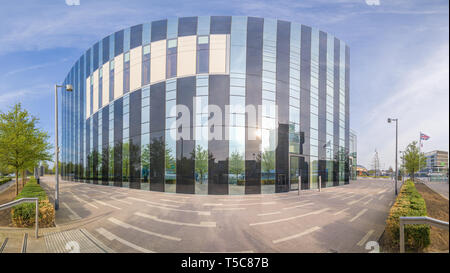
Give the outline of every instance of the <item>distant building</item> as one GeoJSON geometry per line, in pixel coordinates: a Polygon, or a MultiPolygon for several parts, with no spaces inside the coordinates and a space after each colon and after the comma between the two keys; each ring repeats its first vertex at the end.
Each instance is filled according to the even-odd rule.
{"type": "Polygon", "coordinates": [[[442,151],[437,150],[425,153],[426,160],[426,172],[430,172],[434,173],[439,172],[446,172],[448,168],[448,152],[446,151],[442,151]]]}
{"type": "Polygon", "coordinates": [[[356,168],[356,170],[357,176],[361,176],[365,175],[367,176],[369,175],[368,171],[365,167],[361,165],[357,165],[356,168]]]}

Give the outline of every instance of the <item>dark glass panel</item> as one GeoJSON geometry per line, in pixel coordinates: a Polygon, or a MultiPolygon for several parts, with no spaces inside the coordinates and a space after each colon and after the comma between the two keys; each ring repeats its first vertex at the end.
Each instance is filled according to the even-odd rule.
{"type": "Polygon", "coordinates": [[[115,37],[114,44],[114,52],[115,56],[117,56],[122,53],[123,53],[124,37],[124,30],[119,30],[121,31],[117,31],[114,36],[115,37]]]}
{"type": "Polygon", "coordinates": [[[210,34],[230,34],[231,30],[231,16],[211,16],[210,30],[210,34]]]}
{"type": "MultiPolygon", "coordinates": [[[[246,68],[246,105],[251,105],[257,109],[262,103],[262,61],[263,39],[263,30],[264,22],[262,18],[249,17],[247,23],[247,42],[246,57],[247,61],[246,68]]],[[[245,176],[246,180],[245,185],[245,194],[257,194],[261,193],[261,153],[260,149],[261,143],[261,139],[250,140],[248,135],[254,135],[254,131],[258,126],[257,122],[253,123],[251,119],[247,119],[246,124],[245,157],[245,176]]],[[[261,113],[257,113],[258,117],[261,116],[261,113]]]]}
{"type": "Polygon", "coordinates": [[[108,105],[103,108],[102,113],[102,161],[101,170],[102,184],[104,185],[108,185],[108,179],[109,173],[108,175],[109,157],[109,107],[108,105]]]}
{"type": "Polygon", "coordinates": [[[289,190],[288,186],[289,158],[289,106],[289,82],[290,50],[290,22],[278,21],[277,24],[276,72],[276,102],[278,106],[278,141],[276,149],[276,181],[275,192],[283,192],[289,190]]]}
{"type": "Polygon", "coordinates": [[[333,158],[334,162],[333,167],[333,185],[338,187],[339,183],[339,146],[339,114],[340,106],[339,101],[340,93],[339,95],[340,81],[340,41],[335,38],[334,41],[334,91],[333,116],[334,122],[333,127],[334,145],[333,158]]]}
{"type": "Polygon", "coordinates": [[[130,164],[129,168],[130,172],[130,188],[140,189],[140,185],[141,145],[141,108],[142,102],[141,98],[142,94],[140,89],[130,94],[129,111],[130,126],[129,129],[130,145],[129,143],[130,164]]]}
{"type": "Polygon", "coordinates": [[[167,57],[166,74],[166,78],[172,78],[177,76],[177,47],[172,47],[174,48],[168,48],[167,51],[167,57]]]}
{"type": "Polygon", "coordinates": [[[142,32],[143,26],[144,25],[141,24],[131,27],[130,34],[130,49],[132,49],[134,48],[142,45],[142,32]]]}
{"type": "Polygon", "coordinates": [[[199,39],[204,39],[204,40],[208,39],[208,42],[202,43],[197,43],[197,73],[208,73],[209,71],[209,37],[203,37],[199,36],[199,39]]]}
{"type": "Polygon", "coordinates": [[[161,40],[166,39],[167,35],[167,19],[164,20],[154,21],[153,20],[151,27],[151,42],[153,42],[161,40]]]}
{"type": "MultiPolygon", "coordinates": [[[[300,96],[300,153],[304,155],[309,155],[310,151],[310,143],[309,139],[310,135],[310,95],[311,67],[311,28],[303,25],[301,27],[301,58],[300,85],[301,85],[300,96]]],[[[309,176],[309,172],[306,176],[302,176],[302,182],[301,189],[309,189],[309,182],[307,185],[305,181],[309,181],[309,176]]],[[[307,163],[309,170],[309,156],[307,157],[304,158],[308,158],[307,163]]]]}
{"type": "Polygon", "coordinates": [[[327,33],[320,31],[319,34],[319,82],[318,87],[319,97],[318,136],[319,144],[318,148],[319,166],[319,175],[321,178],[321,187],[326,187],[326,183],[328,180],[328,173],[326,161],[326,152],[328,148],[326,145],[326,100],[327,64],[327,33]]]}
{"type": "Polygon", "coordinates": [[[150,52],[149,54],[145,54],[143,55],[142,66],[142,86],[146,85],[150,83],[150,52]]]}
{"type": "Polygon", "coordinates": [[[114,186],[122,187],[122,153],[123,147],[122,149],[123,143],[123,99],[119,97],[114,103],[114,186]]]}
{"type": "Polygon", "coordinates": [[[183,17],[178,19],[178,35],[179,37],[183,36],[196,35],[197,33],[197,17],[183,17]]]}
{"type": "Polygon", "coordinates": [[[189,117],[182,117],[181,114],[176,118],[179,120],[185,120],[189,119],[189,124],[182,124],[177,120],[177,132],[181,137],[177,138],[176,145],[176,160],[177,158],[176,167],[177,176],[176,181],[176,193],[195,193],[195,155],[194,157],[195,141],[193,138],[193,99],[196,94],[196,76],[191,77],[181,78],[177,79],[177,96],[176,94],[177,105],[184,105],[189,109],[189,113],[183,113],[189,115],[189,117]],[[188,139],[184,139],[182,136],[187,135],[186,131],[189,131],[188,139]]]}
{"type": "Polygon", "coordinates": [[[91,56],[90,58],[91,54],[91,49],[88,49],[85,54],[86,60],[86,78],[89,74],[90,76],[90,68],[91,70],[90,64],[91,56]]]}
{"type": "Polygon", "coordinates": [[[128,62],[124,62],[123,75],[123,92],[124,94],[129,92],[130,90],[130,61],[126,61],[128,62]]]}
{"type": "Polygon", "coordinates": [[[93,50],[93,71],[97,70],[99,66],[99,43],[98,41],[95,45],[94,43],[93,50]]]}
{"type": "Polygon", "coordinates": [[[166,85],[164,81],[153,85],[150,88],[150,115],[151,119],[150,126],[150,190],[155,191],[164,191],[165,158],[165,107],[165,89],[166,85]]]}
{"type": "MultiPolygon", "coordinates": [[[[221,139],[219,140],[214,138],[208,141],[209,162],[208,165],[208,194],[228,194],[228,166],[229,144],[228,137],[225,131],[225,118],[223,113],[221,119],[221,124],[215,124],[215,127],[210,124],[209,127],[209,132],[213,134],[218,130],[222,131],[221,139]],[[222,128],[214,128],[219,126],[222,128]]],[[[229,96],[230,92],[229,88],[230,84],[230,79],[228,75],[209,75],[209,92],[208,101],[209,105],[217,105],[224,114],[225,112],[225,105],[229,105],[229,96]]],[[[209,117],[212,118],[211,112],[209,117]]]]}
{"type": "Polygon", "coordinates": [[[109,61],[110,55],[109,57],[110,50],[110,46],[109,44],[110,40],[109,36],[107,37],[105,37],[102,41],[102,54],[103,54],[102,58],[103,64],[109,61]]]}

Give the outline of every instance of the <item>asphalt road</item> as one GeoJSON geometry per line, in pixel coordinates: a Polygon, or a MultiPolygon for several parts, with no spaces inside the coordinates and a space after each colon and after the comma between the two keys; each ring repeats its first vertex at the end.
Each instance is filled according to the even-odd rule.
{"type": "MultiPolygon", "coordinates": [[[[93,239],[115,252],[370,252],[365,248],[368,242],[378,240],[383,231],[388,211],[394,200],[393,180],[381,179],[363,179],[352,182],[348,185],[318,190],[302,191],[299,197],[296,191],[278,194],[234,196],[198,195],[164,193],[64,181],[60,183],[60,209],[57,213],[57,224],[60,229],[81,229],[93,239]]],[[[53,196],[54,178],[47,176],[40,181],[51,197],[53,196]]],[[[81,248],[80,252],[89,252],[81,248]]]]}

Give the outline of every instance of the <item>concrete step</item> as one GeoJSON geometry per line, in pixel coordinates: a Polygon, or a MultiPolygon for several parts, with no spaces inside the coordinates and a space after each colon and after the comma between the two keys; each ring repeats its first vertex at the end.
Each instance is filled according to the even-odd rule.
{"type": "Polygon", "coordinates": [[[22,252],[23,240],[23,234],[22,236],[18,236],[15,234],[5,237],[0,237],[0,241],[1,243],[0,247],[1,249],[0,253],[20,253],[22,252]]]}

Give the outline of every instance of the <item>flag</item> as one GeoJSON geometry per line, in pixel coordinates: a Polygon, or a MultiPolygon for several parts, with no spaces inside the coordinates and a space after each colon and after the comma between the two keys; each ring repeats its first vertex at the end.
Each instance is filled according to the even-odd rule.
{"type": "Polygon", "coordinates": [[[420,133],[420,139],[423,140],[428,140],[430,137],[429,136],[422,133],[420,133]]]}

